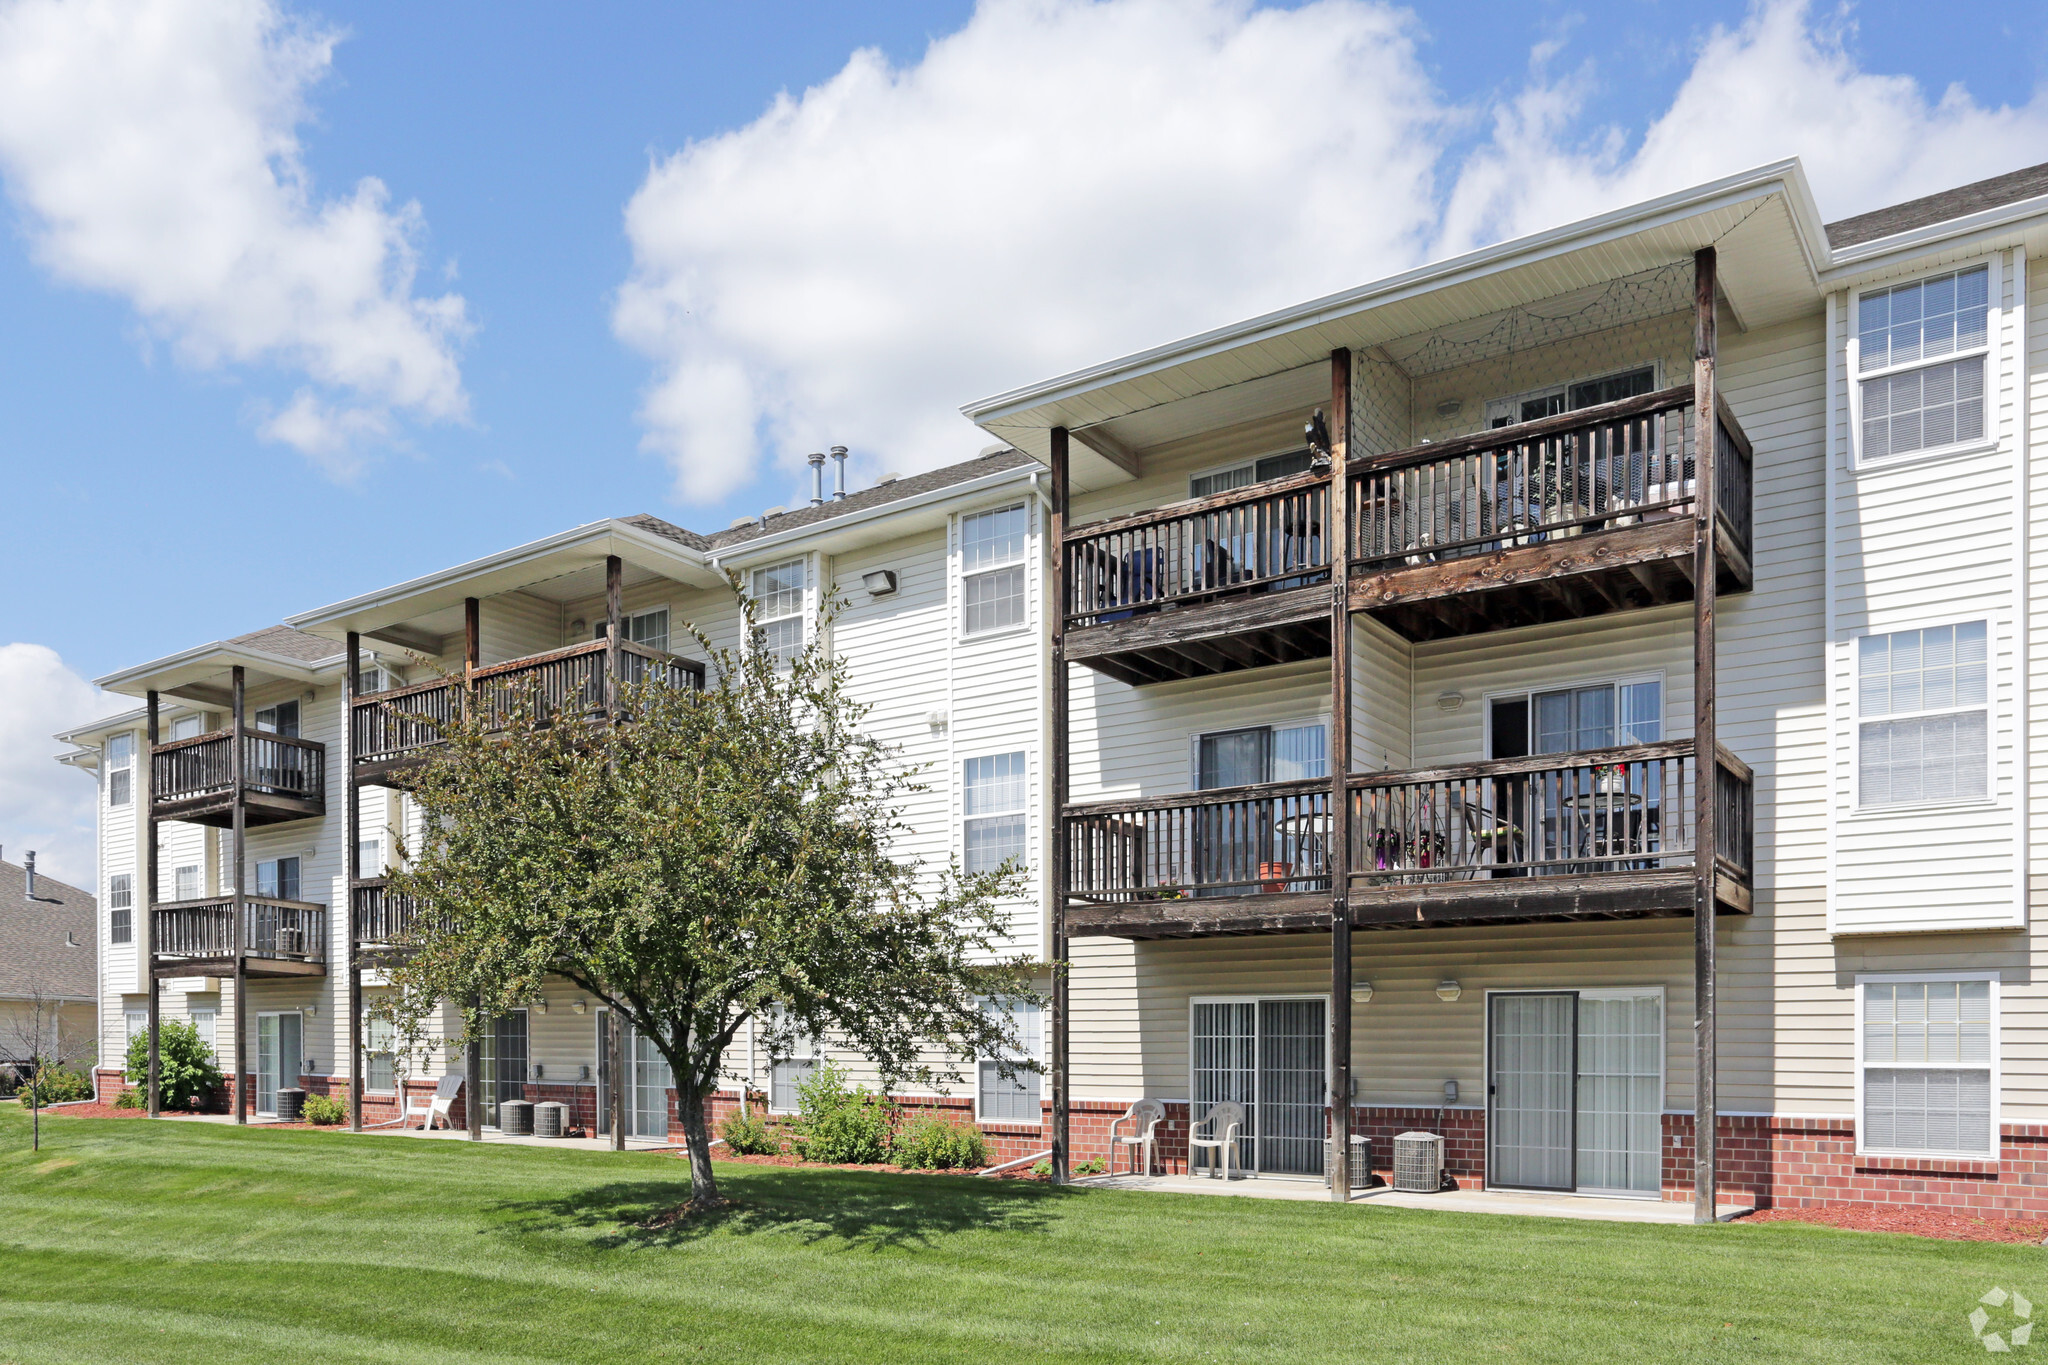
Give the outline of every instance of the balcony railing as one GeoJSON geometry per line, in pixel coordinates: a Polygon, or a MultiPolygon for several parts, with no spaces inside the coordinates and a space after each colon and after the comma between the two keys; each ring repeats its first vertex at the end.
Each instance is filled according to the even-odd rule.
{"type": "MultiPolygon", "coordinates": [[[[1519,877],[1540,878],[1691,867],[1699,786],[1694,745],[1682,740],[1560,755],[1543,755],[1403,773],[1359,774],[1350,778],[1352,879],[1369,886],[1519,877]]],[[[1317,779],[1070,807],[1066,819],[1072,899],[1107,903],[1328,889],[1329,783],[1317,779]]],[[[1746,880],[1749,871],[1751,780],[1747,768],[1723,750],[1718,810],[1722,868],[1746,880]]]]}
{"type": "MultiPolygon", "coordinates": [[[[251,897],[243,902],[242,951],[246,956],[322,962],[326,956],[327,912],[326,905],[264,897],[251,897]]],[[[230,896],[160,904],[153,909],[154,949],[157,956],[218,960],[234,956],[234,899],[230,896]]]]}
{"type": "MultiPolygon", "coordinates": [[[[1417,565],[1542,543],[1610,528],[1693,516],[1695,503],[1694,390],[1688,385],[1396,453],[1351,461],[1352,558],[1371,570],[1417,565]]],[[[1724,408],[1716,452],[1717,511],[1745,553],[1749,545],[1751,474],[1747,445],[1724,408]]]]}
{"type": "MultiPolygon", "coordinates": [[[[597,717],[605,707],[607,642],[596,640],[559,650],[475,669],[467,681],[479,705],[494,724],[504,722],[518,706],[533,705],[544,718],[597,717]]],[[[357,762],[373,763],[405,758],[440,742],[444,726],[460,714],[466,683],[458,677],[414,684],[357,698],[351,714],[357,762]]],[[[704,671],[701,664],[636,643],[621,642],[621,682],[703,687],[704,671]]]]}
{"type": "Polygon", "coordinates": [[[421,913],[411,898],[390,892],[386,878],[359,879],[351,885],[352,931],[357,942],[366,945],[386,945],[401,942],[418,921],[421,913]]]}
{"type": "MultiPolygon", "coordinates": [[[[161,806],[232,794],[234,787],[234,737],[232,732],[219,732],[163,743],[152,752],[152,803],[161,806]]],[[[320,802],[324,799],[324,745],[317,742],[256,731],[243,732],[243,776],[245,791],[320,802]]]]}
{"type": "Polygon", "coordinates": [[[1228,593],[1278,590],[1327,580],[1329,560],[1324,537],[1331,480],[1323,475],[1305,474],[1076,527],[1065,541],[1066,618],[1071,627],[1126,619],[1171,605],[1194,603],[1228,593]]]}

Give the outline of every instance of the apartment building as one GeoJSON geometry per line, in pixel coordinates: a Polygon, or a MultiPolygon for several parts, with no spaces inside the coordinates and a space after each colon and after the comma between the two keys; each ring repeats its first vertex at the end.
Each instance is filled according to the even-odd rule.
{"type": "MultiPolygon", "coordinates": [[[[2032,641],[2048,625],[2029,582],[2048,545],[2039,496],[2048,291],[2028,271],[2048,240],[2048,166],[1827,225],[1796,161],[1784,161],[968,405],[997,446],[979,460],[705,537],[641,516],[596,524],[102,680],[146,707],[71,737],[102,771],[103,905],[120,875],[142,896],[149,809],[159,841],[155,952],[104,942],[103,1066],[156,998],[225,1029],[255,1112],[294,1070],[314,1090],[362,1076],[370,1121],[450,1066],[477,1078],[482,1119],[506,1093],[571,1100],[594,1123],[610,1084],[595,1003],[554,988],[463,1056],[398,1058],[348,1022],[380,984],[381,870],[408,818],[402,774],[428,740],[388,720],[457,676],[545,676],[579,688],[621,669],[701,667],[681,623],[736,637],[725,571],[741,573],[771,632],[799,631],[822,594],[849,601],[831,631],[883,733],[938,779],[913,820],[919,857],[1022,852],[1040,890],[1013,910],[1017,946],[1050,963],[1044,1089],[979,1070],[968,1105],[1005,1152],[1105,1157],[1108,1123],[1139,1097],[1167,1104],[1166,1161],[1183,1166],[1189,1122],[1224,1100],[1246,1107],[1241,1160],[1258,1179],[1345,1179],[1351,1145],[1325,1143],[1334,1107],[1384,1170],[1393,1133],[1439,1131],[1458,1183],[1717,1204],[1894,1199],[2048,1213],[2044,990],[2035,983],[2032,641]],[[239,729],[241,852],[217,790],[239,729]]],[[[634,1045],[618,1068],[634,1132],[673,1122],[658,1065],[634,1045]]],[[[736,1051],[728,1070],[783,1104],[809,1062],[736,1051]]]]}
{"type": "MultiPolygon", "coordinates": [[[[192,1019],[214,1043],[241,1116],[273,1117],[281,1087],[345,1096],[359,1075],[362,1122],[387,1123],[452,1069],[476,1080],[457,1115],[490,1126],[503,1098],[564,1100],[580,1125],[608,1130],[615,1073],[625,1132],[665,1137],[674,1117],[665,1063],[630,1031],[611,1048],[607,1010],[564,981],[467,1041],[456,1010],[445,1011],[425,1049],[409,1052],[367,1016],[410,907],[386,902],[385,876],[418,823],[404,783],[435,739],[415,718],[449,707],[462,686],[541,686],[550,696],[602,698],[608,677],[701,685],[706,651],[738,645],[742,618],[726,576],[735,574],[753,597],[765,648],[797,646],[832,600],[831,647],[849,661],[851,689],[924,786],[904,812],[916,835],[902,852],[932,865],[995,866],[1011,855],[1044,867],[1044,471],[1001,448],[956,466],[854,492],[819,499],[702,536],[646,515],[604,521],[296,616],[287,623],[126,669],[100,681],[143,707],[63,736],[100,780],[102,888],[111,905],[155,907],[103,924],[101,1090],[118,1091],[127,1041],[160,1017],[192,1019]]],[[[1038,1135],[1037,1077],[1008,1081],[969,1062],[970,1092],[930,1099],[1038,1135]]],[[[734,1050],[730,1104],[746,1085],[793,1109],[797,1082],[822,1054],[775,1060],[750,1040],[734,1050]]],[[[1009,908],[1013,951],[1043,957],[1049,902],[1039,883],[1009,908]]]]}

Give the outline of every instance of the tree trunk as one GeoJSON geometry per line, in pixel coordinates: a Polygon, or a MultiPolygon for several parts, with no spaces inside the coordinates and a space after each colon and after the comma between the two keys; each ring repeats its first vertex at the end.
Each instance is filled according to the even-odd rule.
{"type": "Polygon", "coordinates": [[[710,1133],[705,1113],[705,1093],[699,1089],[678,1089],[678,1110],[685,1136],[685,1145],[689,1160],[693,1207],[699,1210],[714,1208],[722,1203],[711,1166],[710,1147],[710,1133]]]}

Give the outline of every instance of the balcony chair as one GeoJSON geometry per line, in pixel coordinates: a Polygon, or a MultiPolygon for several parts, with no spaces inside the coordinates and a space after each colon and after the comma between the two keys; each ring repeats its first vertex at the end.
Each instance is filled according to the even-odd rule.
{"type": "Polygon", "coordinates": [[[1221,1176],[1227,1182],[1236,1152],[1237,1141],[1248,1125],[1244,1105],[1233,1101],[1222,1101],[1211,1106],[1202,1120],[1191,1126],[1189,1138],[1189,1168],[1192,1175],[1195,1165],[1195,1155],[1199,1152],[1213,1152],[1217,1156],[1206,1164],[1214,1170],[1220,1160],[1221,1176]]]}
{"type": "Polygon", "coordinates": [[[1143,1173],[1148,1177],[1152,1174],[1156,1151],[1155,1130],[1165,1119],[1164,1105],[1156,1099],[1142,1099],[1133,1103],[1122,1117],[1112,1122],[1110,1133],[1112,1152],[1110,1168],[1114,1174],[1116,1150],[1121,1149],[1129,1153],[1133,1166],[1133,1174],[1137,1173],[1136,1162],[1142,1153],[1143,1173]],[[1118,1128],[1125,1124],[1131,1125],[1131,1131],[1119,1134],[1118,1128]]]}

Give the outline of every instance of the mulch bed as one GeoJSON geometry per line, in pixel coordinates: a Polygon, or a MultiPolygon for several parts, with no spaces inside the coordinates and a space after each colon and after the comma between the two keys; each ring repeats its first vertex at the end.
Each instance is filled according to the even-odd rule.
{"type": "MultiPolygon", "coordinates": [[[[146,1109],[120,1109],[109,1103],[95,1102],[85,1102],[45,1108],[42,1112],[47,1115],[96,1118],[144,1118],[148,1117],[146,1109]]],[[[199,1115],[169,1110],[164,1110],[163,1117],[196,1117],[199,1115]]],[[[28,1113],[27,1107],[23,1105],[23,1112],[28,1113]]]]}
{"type": "MultiPolygon", "coordinates": [[[[838,1164],[807,1161],[786,1153],[770,1155],[747,1155],[715,1152],[713,1159],[722,1164],[727,1162],[789,1168],[971,1176],[978,1175],[982,1168],[938,1170],[923,1168],[909,1168],[885,1163],[869,1164],[838,1164]]],[[[992,1178],[1047,1181],[1049,1177],[1034,1176],[1027,1165],[992,1178]]],[[[679,1147],[672,1153],[677,1159],[688,1160],[687,1152],[679,1147]]]]}
{"type": "Polygon", "coordinates": [[[1951,1210],[1912,1205],[1852,1203],[1835,1203],[1811,1207],[1766,1209],[1744,1216],[1740,1222],[1800,1222],[1851,1230],[1899,1233],[1940,1239],[2040,1245],[2048,1236],[2048,1220],[1992,1217],[1986,1218],[1951,1210]]]}

